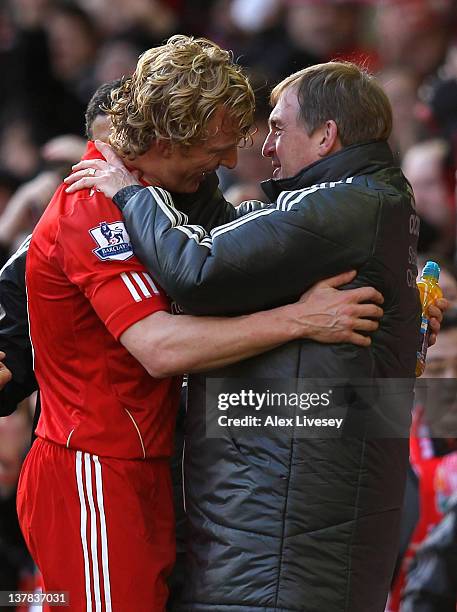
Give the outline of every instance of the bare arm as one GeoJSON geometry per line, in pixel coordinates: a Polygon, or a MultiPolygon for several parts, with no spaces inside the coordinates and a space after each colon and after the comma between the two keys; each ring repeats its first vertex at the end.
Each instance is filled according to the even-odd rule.
{"type": "Polygon", "coordinates": [[[359,332],[374,332],[379,323],[365,317],[377,318],[382,316],[382,309],[375,304],[363,304],[368,300],[382,304],[383,298],[375,289],[366,287],[347,291],[338,291],[336,287],[351,281],[356,272],[348,272],[319,283],[301,297],[299,302],[267,311],[233,318],[213,317],[174,316],[164,312],[157,312],[134,324],[121,335],[120,341],[154,378],[161,378],[185,372],[198,372],[224,366],[259,354],[289,341],[305,338],[327,343],[348,342],[368,347],[372,340],[359,332]]]}

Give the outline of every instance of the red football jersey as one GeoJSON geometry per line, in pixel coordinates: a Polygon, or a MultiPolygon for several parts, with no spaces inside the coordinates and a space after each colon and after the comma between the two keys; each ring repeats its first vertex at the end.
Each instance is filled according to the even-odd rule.
{"type": "MultiPolygon", "coordinates": [[[[180,391],[180,380],[176,378],[157,380],[152,378],[141,365],[118,341],[122,333],[134,323],[157,311],[170,311],[167,298],[135,256],[120,213],[112,201],[99,192],[84,190],[67,195],[63,184],[57,191],[35,229],[27,256],[26,275],[31,335],[34,351],[36,377],[40,388],[42,410],[36,433],[40,437],[57,444],[103,456],[122,458],[167,457],[172,451],[174,426],[180,391]]],[[[93,144],[89,143],[84,159],[102,157],[93,144]]]]}

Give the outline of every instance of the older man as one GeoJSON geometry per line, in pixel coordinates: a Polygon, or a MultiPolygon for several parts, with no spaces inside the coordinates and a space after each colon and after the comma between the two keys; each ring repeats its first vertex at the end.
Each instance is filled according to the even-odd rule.
{"type": "MultiPolygon", "coordinates": [[[[220,193],[205,182],[193,207],[186,204],[186,215],[175,208],[170,193],[159,187],[140,189],[108,148],[100,147],[111,164],[99,161],[77,165],[70,189],[96,186],[121,207],[136,253],[165,289],[188,313],[237,314],[286,302],[316,280],[349,267],[359,270],[353,286],[373,284],[385,295],[384,316],[370,346],[329,345],[297,341],[245,362],[210,373],[213,378],[333,378],[349,380],[381,377],[414,378],[420,308],[415,283],[418,224],[412,191],[393,158],[387,143],[392,124],[391,108],[385,94],[372,77],[350,63],[331,62],[299,71],[273,89],[269,132],[263,153],[272,159],[273,179],[263,184],[272,204],[250,203],[235,211],[225,204],[220,193]]],[[[209,376],[194,376],[190,383],[186,469],[187,508],[191,526],[188,583],[183,609],[192,610],[371,612],[383,611],[396,553],[399,520],[408,455],[408,440],[386,440],[367,437],[340,439],[300,439],[295,435],[244,439],[230,429],[217,440],[205,437],[205,383],[209,376]]],[[[158,186],[177,189],[173,170],[190,192],[220,161],[211,145],[219,140],[235,164],[236,124],[223,106],[214,114],[214,127],[205,144],[205,156],[196,161],[166,136],[161,159],[152,160],[158,186]]],[[[127,157],[125,126],[134,126],[136,75],[125,87],[112,111],[114,121],[113,148],[127,157]]],[[[353,422],[364,416],[348,399],[353,422]]]]}

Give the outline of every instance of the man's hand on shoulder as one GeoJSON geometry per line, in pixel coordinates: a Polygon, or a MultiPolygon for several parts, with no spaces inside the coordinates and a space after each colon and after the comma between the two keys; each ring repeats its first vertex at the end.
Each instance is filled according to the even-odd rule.
{"type": "Polygon", "coordinates": [[[337,288],[350,283],[356,276],[356,271],[350,271],[321,281],[304,293],[297,304],[297,321],[299,325],[304,324],[302,336],[323,343],[336,343],[345,342],[365,347],[371,345],[371,338],[366,334],[376,331],[380,325],[376,319],[382,318],[383,310],[379,305],[383,303],[384,298],[374,287],[364,287],[342,291],[337,288]]]}
{"type": "Polygon", "coordinates": [[[95,189],[104,193],[105,196],[112,199],[117,192],[126,187],[133,185],[141,185],[139,179],[139,171],[130,172],[125,166],[121,158],[117,156],[111,147],[107,144],[100,141],[96,141],[96,147],[104,156],[106,160],[97,159],[83,160],[72,167],[73,173],[63,180],[67,186],[66,193],[72,193],[84,189],[95,189]]]}

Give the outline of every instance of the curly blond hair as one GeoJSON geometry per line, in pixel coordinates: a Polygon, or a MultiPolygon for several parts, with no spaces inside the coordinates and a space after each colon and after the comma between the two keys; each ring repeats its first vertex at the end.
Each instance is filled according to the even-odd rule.
{"type": "Polygon", "coordinates": [[[239,131],[239,140],[248,140],[253,122],[254,104],[254,93],[241,68],[232,61],[231,54],[207,39],[174,35],[162,46],[150,49],[140,56],[136,69],[131,78],[126,79],[120,87],[112,92],[112,105],[105,110],[111,117],[113,126],[110,138],[110,142],[115,150],[130,159],[134,159],[148,150],[154,140],[165,139],[174,144],[191,145],[208,138],[207,124],[218,107],[226,106],[239,131]]]}

